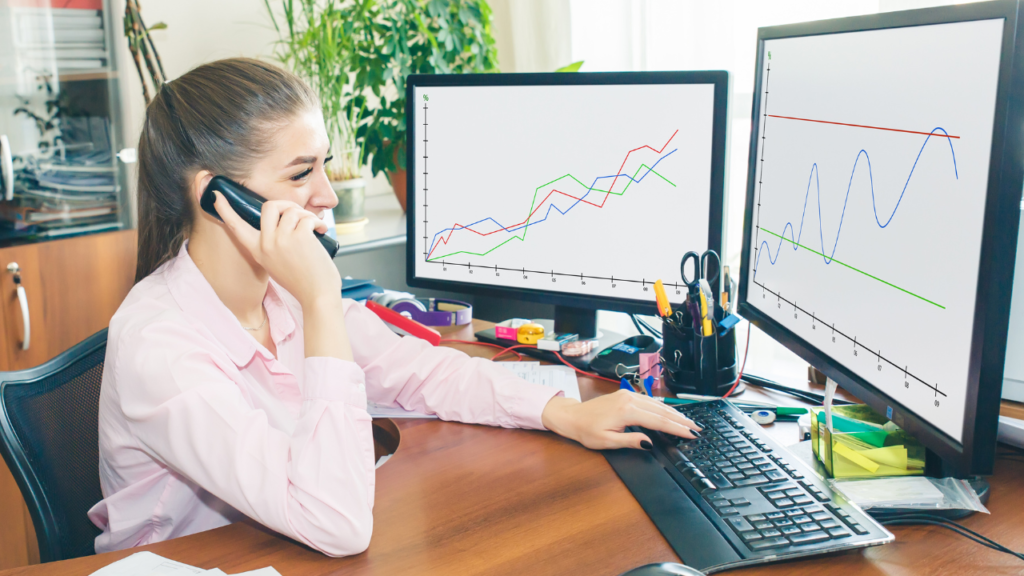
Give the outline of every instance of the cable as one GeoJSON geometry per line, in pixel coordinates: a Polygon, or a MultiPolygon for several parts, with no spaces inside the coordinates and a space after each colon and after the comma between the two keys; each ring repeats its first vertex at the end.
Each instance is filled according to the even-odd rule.
{"type": "Polygon", "coordinates": [[[738,385],[743,376],[747,359],[749,356],[749,351],[750,337],[752,329],[752,325],[748,325],[748,330],[746,340],[743,363],[742,364],[736,380],[733,385],[723,397],[726,398],[731,395],[738,385]]]}
{"type": "Polygon", "coordinates": [[[938,526],[950,530],[986,547],[1011,555],[1024,561],[1024,554],[1012,550],[979,533],[972,530],[960,524],[944,518],[922,513],[920,514],[903,514],[895,515],[889,518],[880,519],[881,525],[906,525],[921,524],[938,526]]]}
{"type": "MultiPolygon", "coordinates": [[[[488,343],[476,341],[461,340],[457,339],[443,339],[439,342],[446,343],[457,343],[473,345],[486,346],[500,349],[505,350],[505,347],[499,345],[488,343]]],[[[518,360],[522,360],[522,355],[515,351],[518,360]]]]}
{"type": "Polygon", "coordinates": [[[635,328],[641,336],[645,333],[636,316],[637,315],[630,314],[629,316],[635,328]]]}
{"type": "MultiPolygon", "coordinates": [[[[634,324],[644,328],[653,336],[657,338],[662,338],[662,332],[654,328],[650,325],[642,318],[638,317],[638,315],[630,315],[634,322],[634,324]]],[[[641,335],[643,332],[641,329],[641,335]]]]}
{"type": "MultiPolygon", "coordinates": [[[[749,383],[757,386],[791,395],[811,403],[820,405],[824,405],[824,396],[811,391],[802,390],[786,386],[765,378],[749,374],[744,374],[744,380],[749,383]]],[[[836,398],[833,401],[833,405],[851,405],[855,403],[836,398]]]]}
{"type": "MultiPolygon", "coordinates": [[[[588,372],[581,370],[567,361],[556,351],[551,351],[562,363],[569,367],[574,369],[578,373],[588,377],[603,380],[617,384],[619,384],[619,381],[601,376],[597,374],[588,372]]],[[[501,350],[490,359],[495,360],[506,353],[510,352],[514,352],[515,349],[524,348],[537,348],[532,345],[515,345],[501,350]]]]}

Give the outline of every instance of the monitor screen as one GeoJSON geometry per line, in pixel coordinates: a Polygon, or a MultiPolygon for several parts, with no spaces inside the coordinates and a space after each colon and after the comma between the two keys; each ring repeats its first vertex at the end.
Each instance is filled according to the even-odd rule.
{"type": "Polygon", "coordinates": [[[686,292],[680,278],[680,259],[686,251],[721,247],[722,159],[714,160],[716,97],[724,118],[724,72],[718,94],[714,82],[673,83],[671,73],[616,75],[629,81],[609,83],[608,74],[572,74],[415,77],[410,82],[410,183],[414,188],[410,208],[416,214],[410,233],[411,286],[428,279],[443,284],[444,288],[477,292],[490,287],[521,298],[530,294],[561,295],[583,303],[588,298],[654,303],[653,282],[663,280],[670,296],[681,302],[686,292]]]}
{"type": "Polygon", "coordinates": [[[957,443],[963,443],[971,377],[972,349],[1005,19],[994,19],[767,39],[761,45],[759,96],[755,101],[756,147],[752,145],[751,170],[756,170],[749,189],[744,281],[746,305],[820,357],[844,368],[957,443]]]}

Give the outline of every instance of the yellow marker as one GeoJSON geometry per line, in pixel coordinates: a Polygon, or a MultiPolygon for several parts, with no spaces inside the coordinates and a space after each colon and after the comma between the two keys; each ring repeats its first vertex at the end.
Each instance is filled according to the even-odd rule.
{"type": "Polygon", "coordinates": [[[703,336],[712,336],[712,324],[710,319],[708,316],[708,311],[707,298],[702,290],[698,291],[700,295],[700,308],[703,331],[703,336]]]}
{"type": "Polygon", "coordinates": [[[654,287],[658,309],[662,317],[665,318],[672,316],[672,310],[662,282],[660,279],[655,282],[654,287]]]}

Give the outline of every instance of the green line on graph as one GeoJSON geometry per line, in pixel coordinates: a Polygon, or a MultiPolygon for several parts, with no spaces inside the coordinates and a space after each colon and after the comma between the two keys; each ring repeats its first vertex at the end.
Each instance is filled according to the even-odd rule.
{"type": "Polygon", "coordinates": [[[817,251],[779,235],[759,226],[758,229],[792,244],[829,260],[833,263],[839,264],[847,268],[864,275],[919,299],[923,301],[945,310],[945,307],[919,295],[909,291],[845,263],[833,258],[830,259],[823,254],[817,251]]]}
{"type": "MultiPolygon", "coordinates": [[[[522,236],[516,235],[497,245],[483,253],[478,253],[466,251],[458,251],[448,254],[429,258],[429,261],[436,261],[449,258],[459,254],[466,254],[476,256],[484,256],[490,253],[513,240],[518,240],[523,241],[531,219],[539,190],[566,178],[570,178],[584,188],[589,188],[585,184],[569,173],[563,176],[537,187],[531,204],[530,211],[531,217],[527,219],[522,236]]],[[[675,188],[677,186],[645,164],[641,164],[633,176],[622,191],[618,193],[594,188],[589,191],[621,196],[625,193],[634,181],[635,177],[642,169],[646,168],[653,174],[657,176],[675,188]]]]}

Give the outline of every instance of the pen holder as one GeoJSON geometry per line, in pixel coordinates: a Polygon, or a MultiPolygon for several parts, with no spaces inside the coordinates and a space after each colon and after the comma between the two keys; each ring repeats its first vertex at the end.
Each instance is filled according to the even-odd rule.
{"type": "Polygon", "coordinates": [[[714,309],[714,333],[710,336],[702,336],[692,325],[693,319],[687,312],[663,320],[663,344],[661,359],[665,384],[671,392],[717,396],[721,396],[730,390],[737,377],[736,334],[733,328],[719,332],[718,324],[725,316],[724,310],[716,305],[714,309]]]}

